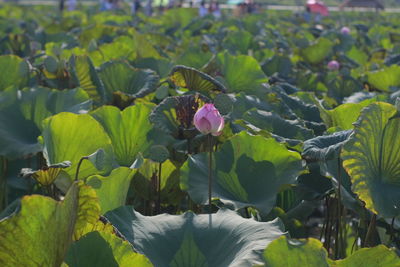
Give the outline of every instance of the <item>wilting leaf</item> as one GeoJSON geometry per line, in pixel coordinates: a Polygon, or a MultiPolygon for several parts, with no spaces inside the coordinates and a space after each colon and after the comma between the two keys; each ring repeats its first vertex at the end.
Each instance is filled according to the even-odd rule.
{"type": "Polygon", "coordinates": [[[75,229],[86,222],[91,220],[91,214],[96,212],[95,207],[89,202],[87,197],[91,189],[89,187],[80,185],[74,183],[63,201],[56,201],[50,198],[37,195],[23,197],[21,201],[21,208],[18,212],[0,221],[0,266],[60,266],[66,253],[75,229]]]}

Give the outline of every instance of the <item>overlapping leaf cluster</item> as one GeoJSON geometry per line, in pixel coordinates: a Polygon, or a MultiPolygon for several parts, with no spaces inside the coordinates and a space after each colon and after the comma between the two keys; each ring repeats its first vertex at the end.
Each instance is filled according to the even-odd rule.
{"type": "Polygon", "coordinates": [[[303,21],[301,16],[288,17],[278,12],[217,20],[210,16],[197,18],[195,9],[172,9],[157,17],[131,16],[121,11],[100,13],[92,9],[64,13],[61,17],[45,7],[28,8],[5,6],[0,10],[0,30],[4,35],[0,42],[0,264],[4,266],[248,266],[263,264],[270,266],[356,266],[369,264],[399,267],[400,260],[392,250],[400,248],[399,220],[400,160],[399,122],[400,68],[398,17],[374,15],[374,24],[363,15],[334,15],[317,26],[303,21]],[[226,121],[222,135],[214,138],[212,148],[193,124],[193,114],[205,103],[214,103],[226,121]],[[202,214],[208,199],[208,153],[213,149],[213,215],[202,214]],[[340,70],[330,71],[326,66],[331,59],[341,63],[340,70]],[[339,28],[344,25],[352,27],[351,35],[341,34],[339,28]],[[293,240],[283,235],[297,238],[322,237],[323,243],[312,238],[293,240]],[[383,260],[376,262],[376,255],[381,255],[383,260]]]}

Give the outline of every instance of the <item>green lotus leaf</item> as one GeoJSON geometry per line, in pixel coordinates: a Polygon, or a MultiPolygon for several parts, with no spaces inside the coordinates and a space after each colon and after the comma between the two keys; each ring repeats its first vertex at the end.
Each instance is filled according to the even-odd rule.
{"type": "Polygon", "coordinates": [[[94,51],[89,54],[92,60],[93,60],[93,64],[97,67],[107,61],[120,59],[123,60],[135,60],[137,56],[137,50],[138,48],[136,44],[135,40],[128,36],[123,35],[117,37],[110,43],[105,43],[99,46],[97,50],[94,51]]]}
{"type": "Polygon", "coordinates": [[[272,241],[264,251],[264,258],[266,263],[264,266],[268,267],[293,266],[321,267],[325,266],[336,267],[356,267],[354,266],[381,267],[388,266],[392,267],[399,266],[400,260],[394,250],[381,245],[371,248],[363,248],[357,251],[353,254],[342,260],[333,261],[328,258],[328,254],[323,245],[319,240],[313,238],[303,239],[290,239],[285,236],[282,236],[272,241]]]}
{"type": "Polygon", "coordinates": [[[152,127],[152,126],[148,118],[151,112],[152,105],[141,103],[127,108],[122,111],[113,106],[103,106],[92,112],[91,114],[103,127],[110,138],[114,151],[116,159],[119,165],[128,167],[131,166],[139,152],[147,153],[152,144],[151,140],[148,140],[147,136],[152,127]]]}
{"type": "Polygon", "coordinates": [[[338,129],[347,130],[353,129],[353,123],[357,121],[362,109],[367,106],[371,103],[376,101],[373,99],[368,99],[358,103],[351,103],[343,104],[331,110],[326,110],[320,107],[321,117],[324,121],[328,129],[329,128],[334,127],[338,127],[338,129]]]}
{"type": "Polygon", "coordinates": [[[37,137],[40,135],[40,131],[33,121],[25,118],[23,113],[22,113],[16,96],[17,92],[16,88],[4,90],[0,96],[0,155],[7,157],[9,159],[15,159],[34,154],[42,150],[37,141],[37,137]]]}
{"type": "Polygon", "coordinates": [[[149,70],[144,70],[136,69],[131,66],[125,61],[111,61],[105,63],[101,65],[99,75],[104,84],[107,100],[110,101],[113,99],[113,93],[117,92],[121,92],[128,95],[133,98],[139,98],[144,96],[152,92],[157,88],[159,80],[159,76],[153,71],[149,70]]]}
{"type": "Polygon", "coordinates": [[[253,39],[253,38],[252,34],[246,31],[242,30],[240,31],[230,31],[226,37],[223,41],[222,46],[233,54],[248,54],[248,50],[250,49],[253,39]]]}
{"type": "Polygon", "coordinates": [[[152,161],[156,162],[161,163],[165,162],[170,156],[168,149],[165,146],[161,145],[155,145],[151,147],[149,151],[149,157],[152,161]]]}
{"type": "Polygon", "coordinates": [[[141,58],[143,59],[139,59],[134,62],[134,67],[141,69],[150,69],[156,72],[160,77],[160,78],[164,78],[167,77],[170,72],[170,71],[174,66],[174,64],[170,61],[166,59],[145,58],[141,58]]]}
{"type": "Polygon", "coordinates": [[[322,61],[331,53],[333,45],[333,42],[323,37],[318,39],[315,42],[308,46],[300,50],[300,54],[303,58],[303,59],[309,63],[314,64],[320,63],[322,61]]]}
{"type": "Polygon", "coordinates": [[[309,162],[317,161],[320,167],[320,171],[322,175],[335,178],[332,180],[337,182],[340,178],[341,185],[355,201],[355,196],[351,189],[351,185],[350,178],[346,172],[341,165],[340,154],[341,150],[344,145],[348,140],[353,132],[351,129],[346,131],[341,131],[330,135],[320,136],[310,139],[305,142],[304,143],[302,155],[303,159],[305,159],[309,162]]]}
{"type": "MultiPolygon", "coordinates": [[[[213,176],[212,193],[213,197],[220,198],[222,202],[233,204],[237,209],[248,206],[254,206],[263,214],[267,214],[273,207],[281,187],[294,182],[297,176],[303,168],[301,159],[299,153],[288,151],[284,145],[280,144],[272,138],[265,138],[261,136],[251,136],[245,132],[241,132],[230,139],[223,144],[220,151],[214,153],[212,165],[212,178],[213,176]]],[[[208,153],[202,153],[190,157],[181,169],[181,188],[187,191],[192,199],[198,203],[204,204],[208,202],[208,153]]]]}
{"type": "Polygon", "coordinates": [[[106,267],[131,266],[149,267],[153,266],[149,260],[143,255],[134,252],[131,245],[127,242],[110,233],[99,231],[95,231],[87,234],[70,246],[65,261],[69,267],[85,267],[89,266],[106,267]]]}
{"type": "Polygon", "coordinates": [[[226,85],[228,89],[228,92],[235,92],[239,93],[241,91],[245,92],[248,94],[260,94],[260,90],[264,90],[262,84],[268,82],[268,79],[262,70],[260,66],[257,61],[253,57],[245,55],[235,56],[230,55],[228,52],[218,54],[217,61],[220,67],[222,76],[226,82],[226,85]]]}
{"type": "Polygon", "coordinates": [[[42,129],[42,121],[46,118],[61,112],[84,113],[88,112],[92,106],[92,102],[87,94],[84,90],[79,88],[75,89],[60,91],[61,90],[50,89],[43,87],[37,87],[35,88],[26,88],[21,91],[20,106],[21,111],[26,119],[29,120],[34,121],[38,128],[42,129]]]}
{"type": "Polygon", "coordinates": [[[41,134],[38,130],[42,128],[42,120],[54,114],[64,111],[68,111],[76,113],[85,112],[91,108],[91,101],[86,93],[81,89],[73,89],[64,91],[54,90],[42,87],[28,88],[18,92],[20,97],[16,98],[17,92],[16,88],[10,88],[2,92],[0,96],[0,133],[0,154],[4,155],[11,159],[22,157],[42,151],[37,141],[37,137],[41,134]]]}
{"type": "Polygon", "coordinates": [[[27,82],[29,78],[29,65],[21,58],[17,56],[13,55],[2,55],[0,58],[0,91],[1,91],[11,86],[14,86],[18,88],[22,88],[27,82]]]}
{"type": "Polygon", "coordinates": [[[221,115],[226,115],[230,113],[233,109],[233,101],[231,97],[225,94],[218,94],[214,99],[214,104],[216,108],[217,108],[221,115]]]}
{"type": "Polygon", "coordinates": [[[390,249],[383,245],[379,245],[371,248],[363,248],[358,250],[350,256],[342,260],[338,260],[334,262],[331,266],[336,267],[353,267],[357,266],[374,267],[391,267],[400,266],[400,258],[396,253],[394,249],[390,249]]]}
{"type": "Polygon", "coordinates": [[[196,46],[192,45],[192,46],[187,47],[183,52],[176,60],[176,64],[181,65],[182,65],[193,68],[201,68],[203,67],[209,62],[213,55],[210,51],[204,51],[200,45],[196,46]]]}
{"type": "Polygon", "coordinates": [[[257,127],[261,129],[266,130],[274,134],[287,138],[301,140],[305,140],[313,137],[314,135],[312,130],[308,129],[297,120],[286,120],[277,114],[260,110],[253,108],[245,113],[243,116],[243,119],[249,122],[257,127]]]}
{"type": "Polygon", "coordinates": [[[89,201],[93,201],[90,197],[90,187],[85,186],[74,183],[68,192],[63,201],[56,201],[51,198],[37,195],[27,196],[22,198],[19,212],[14,213],[0,221],[0,241],[2,249],[0,251],[0,265],[5,267],[12,266],[60,266],[62,262],[73,237],[74,229],[76,230],[88,220],[91,221],[91,214],[96,212],[96,207],[89,201]]]}
{"type": "MultiPolygon", "coordinates": [[[[87,47],[92,40],[102,40],[103,36],[114,36],[117,32],[117,27],[109,25],[94,24],[84,28],[80,34],[79,37],[80,44],[84,47],[87,47]]],[[[98,16],[103,16],[106,14],[102,13],[97,15],[98,16]]]]}
{"type": "Polygon", "coordinates": [[[270,243],[264,252],[264,258],[266,262],[265,266],[271,267],[280,266],[297,266],[320,267],[327,267],[329,266],[327,253],[322,244],[319,240],[312,238],[295,240],[297,239],[289,239],[285,236],[283,236],[277,239],[276,239],[270,243]]]}
{"type": "Polygon", "coordinates": [[[297,96],[291,94],[299,92],[299,89],[290,84],[286,83],[279,83],[278,86],[272,87],[273,92],[277,93],[282,100],[282,101],[287,107],[289,109],[300,118],[307,121],[320,123],[322,121],[319,110],[317,106],[313,104],[309,104],[305,102],[297,96]]]}
{"type": "Polygon", "coordinates": [[[146,255],[155,266],[249,266],[260,263],[260,251],[273,240],[283,234],[282,225],[278,219],[271,222],[258,222],[251,219],[244,219],[231,210],[219,210],[216,214],[208,215],[196,215],[191,212],[187,212],[182,215],[170,215],[166,214],[150,217],[143,216],[135,211],[130,207],[126,206],[105,214],[106,216],[128,240],[138,252],[146,255]]]}
{"type": "MultiPolygon", "coordinates": [[[[157,196],[154,193],[155,189],[155,179],[158,178],[159,165],[147,159],[143,164],[137,171],[134,176],[132,183],[133,188],[135,195],[140,197],[146,200],[152,200],[156,201],[157,196]]],[[[178,169],[169,159],[162,164],[161,169],[161,203],[175,204],[177,205],[181,202],[179,202],[184,194],[179,187],[179,179],[180,173],[178,169]]]]}
{"type": "Polygon", "coordinates": [[[131,180],[133,176],[133,172],[130,168],[124,167],[120,167],[113,170],[110,175],[106,176],[97,175],[89,176],[86,181],[86,183],[94,188],[99,199],[102,214],[106,213],[107,211],[112,210],[125,204],[126,198],[131,180]]]}
{"type": "Polygon", "coordinates": [[[226,90],[224,86],[219,82],[210,76],[204,73],[193,68],[188,67],[179,65],[173,68],[170,74],[170,78],[175,85],[194,91],[197,91],[206,95],[210,95],[213,92],[219,91],[225,92],[226,90]]]}
{"type": "Polygon", "coordinates": [[[400,215],[400,168],[398,164],[400,160],[400,144],[398,141],[400,137],[400,133],[398,130],[400,126],[400,118],[396,116],[397,112],[396,108],[390,104],[377,102],[372,104],[363,110],[357,123],[354,130],[354,134],[345,145],[341,156],[343,160],[343,165],[350,177],[353,185],[353,191],[359,195],[359,198],[365,202],[367,208],[383,217],[394,217],[400,215]]]}
{"type": "Polygon", "coordinates": [[[161,103],[157,105],[152,112],[149,117],[150,122],[153,123],[156,128],[161,130],[166,133],[174,136],[178,136],[179,129],[179,125],[176,117],[176,113],[175,108],[179,103],[176,97],[166,97],[161,103]]]}
{"type": "Polygon", "coordinates": [[[391,91],[391,87],[395,87],[400,86],[400,66],[396,65],[391,65],[391,66],[375,71],[369,72],[367,73],[368,77],[368,82],[373,86],[378,89],[382,91],[390,92],[391,91]]]}
{"type": "Polygon", "coordinates": [[[292,71],[293,64],[288,56],[281,55],[277,54],[276,54],[270,58],[262,65],[262,69],[266,75],[270,76],[276,73],[278,73],[280,77],[287,77],[292,71]]]}
{"type": "Polygon", "coordinates": [[[367,63],[368,61],[368,55],[360,49],[355,46],[352,46],[352,47],[346,54],[349,58],[353,60],[357,63],[361,65],[363,65],[367,63]]]}
{"type": "Polygon", "coordinates": [[[345,143],[349,138],[353,131],[351,130],[337,132],[331,135],[321,136],[316,137],[308,140],[304,142],[304,146],[302,154],[303,158],[307,159],[311,161],[317,160],[318,161],[325,161],[333,159],[338,159],[342,148],[345,143]]]}
{"type": "Polygon", "coordinates": [[[103,103],[105,96],[105,91],[103,85],[98,76],[91,60],[88,56],[84,55],[79,56],[71,56],[69,63],[71,68],[71,72],[74,78],[76,83],[87,92],[90,97],[97,103],[103,103]]]}
{"type": "Polygon", "coordinates": [[[273,110],[273,106],[271,104],[261,100],[261,99],[255,96],[251,95],[246,95],[246,94],[242,92],[243,93],[236,94],[234,98],[233,99],[234,104],[233,105],[233,110],[232,114],[234,118],[242,118],[244,113],[249,110],[253,108],[257,108],[259,110],[267,111],[271,111],[273,110]]]}
{"type": "MultiPolygon", "coordinates": [[[[64,170],[73,178],[75,175],[78,163],[82,157],[86,157],[102,148],[109,159],[113,153],[113,151],[110,138],[100,124],[94,118],[87,114],[76,114],[64,112],[53,116],[43,121],[43,132],[42,132],[44,147],[44,154],[49,164],[61,162],[66,160],[71,161],[72,166],[64,170]]],[[[80,168],[79,178],[83,179],[90,175],[97,174],[105,174],[110,171],[110,166],[100,171],[88,160],[84,160],[80,168]]]]}

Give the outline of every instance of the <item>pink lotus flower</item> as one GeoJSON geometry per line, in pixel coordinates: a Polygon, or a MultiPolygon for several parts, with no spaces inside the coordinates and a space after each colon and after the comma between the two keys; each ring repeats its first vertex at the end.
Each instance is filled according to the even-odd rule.
{"type": "Polygon", "coordinates": [[[210,134],[210,133],[215,136],[217,136],[221,134],[224,127],[224,120],[223,118],[213,104],[205,104],[203,107],[198,110],[194,116],[194,124],[195,126],[201,133],[206,134],[210,134]]]}
{"type": "Polygon", "coordinates": [[[349,28],[345,26],[343,27],[342,27],[340,31],[341,33],[341,34],[345,35],[349,35],[350,33],[350,28],[349,28]]]}
{"type": "Polygon", "coordinates": [[[338,61],[334,60],[330,61],[327,65],[327,68],[330,70],[338,70],[340,67],[340,65],[338,61]]]}

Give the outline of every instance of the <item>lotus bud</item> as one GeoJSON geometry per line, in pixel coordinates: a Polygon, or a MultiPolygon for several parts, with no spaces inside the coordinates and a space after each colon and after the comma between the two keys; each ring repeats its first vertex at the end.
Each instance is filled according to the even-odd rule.
{"type": "Polygon", "coordinates": [[[194,124],[195,126],[201,133],[206,134],[211,134],[215,136],[217,136],[221,134],[224,127],[224,119],[220,114],[213,104],[205,104],[203,107],[198,110],[194,116],[194,124]]]}
{"type": "Polygon", "coordinates": [[[334,70],[338,70],[340,67],[339,61],[338,63],[336,60],[333,60],[331,61],[327,64],[327,67],[328,69],[333,71],[334,70]]]}
{"type": "Polygon", "coordinates": [[[343,27],[342,27],[340,31],[341,33],[341,34],[345,35],[349,35],[350,33],[350,28],[349,28],[345,26],[343,27]]]}

